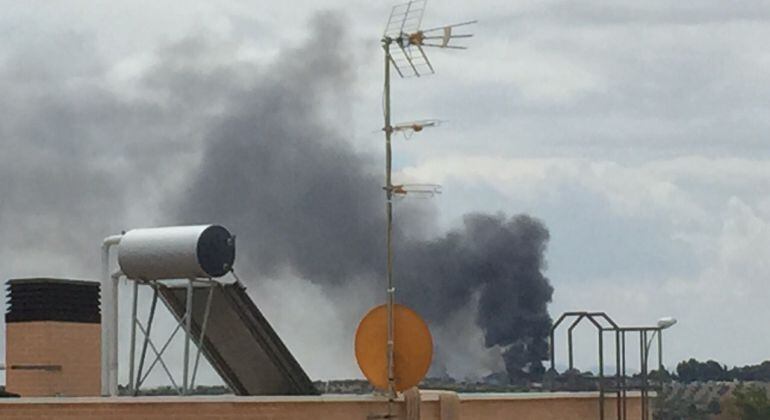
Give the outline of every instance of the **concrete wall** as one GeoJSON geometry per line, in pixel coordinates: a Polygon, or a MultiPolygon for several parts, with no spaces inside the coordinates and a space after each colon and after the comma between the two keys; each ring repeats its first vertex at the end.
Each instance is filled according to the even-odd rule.
{"type": "Polygon", "coordinates": [[[52,321],[32,321],[6,323],[6,387],[8,391],[24,396],[98,396],[100,392],[100,324],[52,321]],[[58,367],[58,370],[28,369],[41,366],[58,367]]]}
{"type": "MultiPolygon", "coordinates": [[[[40,398],[0,399],[0,418],[11,420],[40,419],[95,420],[204,420],[227,419],[274,420],[305,419],[324,420],[366,419],[386,412],[388,404],[380,398],[372,396],[327,396],[316,397],[234,397],[230,396],[204,397],[40,398]]],[[[529,420],[595,420],[599,419],[596,393],[514,394],[467,394],[459,396],[459,405],[451,403],[452,398],[441,398],[440,393],[427,392],[422,395],[422,402],[420,406],[420,420],[489,420],[502,419],[529,420]]],[[[629,420],[639,420],[639,395],[629,396],[629,420]]],[[[404,402],[399,402],[399,418],[404,419],[404,402]]],[[[606,420],[615,420],[614,411],[608,410],[606,420]]],[[[457,397],[447,393],[451,397],[457,402],[457,397]]]]}
{"type": "MultiPolygon", "coordinates": [[[[461,420],[498,419],[535,420],[599,420],[598,393],[543,393],[532,397],[528,394],[479,394],[463,395],[461,399],[461,420]]],[[[629,420],[641,420],[641,397],[635,392],[626,401],[626,412],[629,420]]],[[[605,420],[611,420],[617,419],[616,400],[612,398],[608,398],[605,403],[605,420]]]]}

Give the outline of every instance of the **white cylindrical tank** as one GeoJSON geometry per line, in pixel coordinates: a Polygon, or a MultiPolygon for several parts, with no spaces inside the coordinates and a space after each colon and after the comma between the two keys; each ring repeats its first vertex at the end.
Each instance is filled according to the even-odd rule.
{"type": "Polygon", "coordinates": [[[219,277],[231,270],[235,256],[235,239],[226,228],[218,225],[198,225],[140,229],[130,230],[122,236],[118,249],[118,262],[123,273],[130,279],[148,280],[219,277]]]}

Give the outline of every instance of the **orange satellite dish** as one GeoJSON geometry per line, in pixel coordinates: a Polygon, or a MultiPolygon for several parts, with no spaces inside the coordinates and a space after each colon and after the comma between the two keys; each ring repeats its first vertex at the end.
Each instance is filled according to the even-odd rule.
{"type": "MultiPolygon", "coordinates": [[[[394,324],[394,363],[395,389],[400,392],[415,386],[422,380],[427,373],[431,363],[433,350],[432,338],[427,325],[417,313],[403,305],[395,304],[393,308],[394,324]]],[[[361,321],[356,332],[355,343],[355,352],[358,365],[369,382],[376,388],[382,390],[388,390],[387,361],[388,356],[387,347],[387,305],[380,305],[369,311],[361,321]]]]}

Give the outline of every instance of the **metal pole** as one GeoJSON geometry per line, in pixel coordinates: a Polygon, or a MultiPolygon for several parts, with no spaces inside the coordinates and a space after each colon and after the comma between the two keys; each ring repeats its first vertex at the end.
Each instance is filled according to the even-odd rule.
{"type": "MultiPolygon", "coordinates": [[[[645,350],[645,364],[644,368],[645,390],[645,416],[649,416],[649,346],[647,346],[645,350]]],[[[648,331],[644,331],[645,340],[648,340],[648,331]]]]}
{"type": "Polygon", "coordinates": [[[621,361],[620,350],[621,352],[620,341],[620,333],[616,327],[615,332],[615,339],[616,361],[616,415],[618,420],[622,420],[621,415],[621,373],[620,367],[621,361]]]}
{"type": "MultiPolygon", "coordinates": [[[[658,333],[658,353],[659,369],[659,373],[663,373],[662,372],[664,368],[663,361],[662,338],[662,330],[658,330],[657,335],[658,333]]],[[[661,384],[662,382],[662,375],[661,377],[661,384]]]]}
{"type": "Polygon", "coordinates": [[[133,286],[133,297],[131,323],[129,370],[129,391],[133,394],[135,382],[134,381],[135,354],[136,332],[137,309],[138,299],[138,281],[134,281],[133,286]]]}
{"type": "Polygon", "coordinates": [[[647,404],[646,390],[647,385],[646,368],[647,364],[646,339],[646,331],[641,329],[640,333],[641,355],[641,418],[646,420],[647,404]]]}
{"type": "Polygon", "coordinates": [[[206,332],[210,311],[214,288],[216,284],[210,278],[209,291],[206,303],[206,307],[204,312],[204,316],[201,327],[200,334],[198,341],[198,347],[193,370],[192,377],[190,383],[192,388],[194,388],[198,367],[206,332]]]}
{"type": "Polygon", "coordinates": [[[572,323],[568,329],[568,365],[570,371],[574,369],[574,363],[573,342],[573,331],[576,327],[582,320],[586,315],[579,315],[576,320],[572,323]]]}
{"type": "Polygon", "coordinates": [[[112,282],[111,296],[112,306],[111,315],[112,319],[110,321],[111,325],[110,348],[109,354],[110,356],[110,396],[118,396],[118,337],[119,339],[118,331],[119,300],[118,300],[120,272],[117,272],[112,275],[112,282]]]}
{"type": "Polygon", "coordinates": [[[604,410],[604,366],[603,343],[603,330],[599,327],[599,337],[598,341],[599,349],[599,394],[600,416],[600,420],[604,420],[605,415],[604,410]]]}
{"type": "Polygon", "coordinates": [[[572,328],[570,328],[567,332],[567,370],[572,371],[575,367],[575,362],[574,358],[572,354],[572,328]]]}
{"type": "MultiPolygon", "coordinates": [[[[642,380],[643,362],[644,345],[643,340],[642,333],[643,332],[639,331],[639,350],[640,362],[639,369],[640,367],[639,376],[639,383],[640,403],[641,401],[640,407],[641,411],[640,412],[640,416],[643,420],[643,384],[642,380]]],[[[632,384],[633,386],[633,381],[632,384]]]]}
{"type": "Polygon", "coordinates": [[[112,330],[114,321],[117,317],[117,299],[113,297],[117,291],[113,292],[113,282],[110,276],[109,268],[110,256],[110,248],[119,244],[122,237],[121,235],[113,235],[105,238],[102,243],[101,252],[101,341],[101,395],[105,396],[117,394],[117,387],[113,390],[111,386],[112,382],[111,377],[111,347],[115,343],[112,337],[117,337],[117,331],[112,330]]]}
{"type": "MultiPolygon", "coordinates": [[[[142,379],[142,373],[145,361],[146,355],[154,318],[158,297],[157,285],[152,284],[153,292],[153,298],[151,302],[150,312],[148,318],[148,322],[141,354],[136,378],[135,385],[135,389],[133,390],[134,396],[138,395],[138,390],[141,385],[142,379]]],[[[134,319],[134,325],[139,321],[134,319]]]]}
{"type": "Polygon", "coordinates": [[[664,396],[663,397],[664,385],[664,378],[662,373],[664,370],[663,360],[662,345],[662,329],[657,330],[658,338],[658,359],[659,365],[658,370],[659,386],[657,398],[658,406],[659,408],[662,404],[664,396]]]}
{"type": "Polygon", "coordinates": [[[393,257],[392,246],[392,195],[393,189],[391,177],[392,169],[392,160],[391,137],[392,132],[391,119],[390,86],[390,47],[393,40],[387,36],[384,40],[385,59],[384,64],[385,68],[384,99],[384,114],[385,124],[384,128],[386,141],[386,172],[385,176],[386,206],[387,225],[386,230],[386,248],[387,294],[387,359],[388,393],[389,400],[388,409],[388,418],[393,417],[393,403],[396,397],[395,382],[394,351],[394,320],[393,309],[395,298],[395,292],[392,275],[392,261],[393,257]]]}
{"type": "Polygon", "coordinates": [[[103,244],[101,253],[102,257],[101,268],[102,268],[101,301],[101,390],[101,396],[110,396],[109,377],[109,358],[111,337],[110,330],[112,304],[108,301],[111,294],[111,280],[109,274],[109,246],[103,244]]]}
{"type": "Polygon", "coordinates": [[[564,319],[568,316],[574,315],[574,313],[567,312],[562,314],[556,321],[552,326],[550,330],[549,342],[549,346],[550,366],[551,370],[555,372],[555,332],[558,327],[564,319]]]}
{"type": "Polygon", "coordinates": [[[626,420],[627,418],[627,399],[626,366],[626,335],[625,331],[621,331],[621,353],[622,361],[621,359],[622,371],[622,403],[623,419],[626,420]]]}
{"type": "Polygon", "coordinates": [[[194,279],[189,279],[187,288],[186,309],[186,332],[184,350],[183,383],[183,394],[187,395],[189,391],[188,386],[189,362],[191,336],[192,316],[193,283],[194,279]]]}

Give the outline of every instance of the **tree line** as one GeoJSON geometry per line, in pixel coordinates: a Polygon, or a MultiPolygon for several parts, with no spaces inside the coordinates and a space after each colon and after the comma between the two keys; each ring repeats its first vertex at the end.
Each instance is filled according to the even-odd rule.
{"type": "Polygon", "coordinates": [[[770,382],[770,361],[765,361],[757,365],[748,365],[741,367],[736,367],[730,368],[713,360],[702,362],[693,358],[679,363],[676,368],[676,375],[675,379],[681,382],[687,383],[699,381],[701,382],[708,381],[749,381],[770,382]]]}

